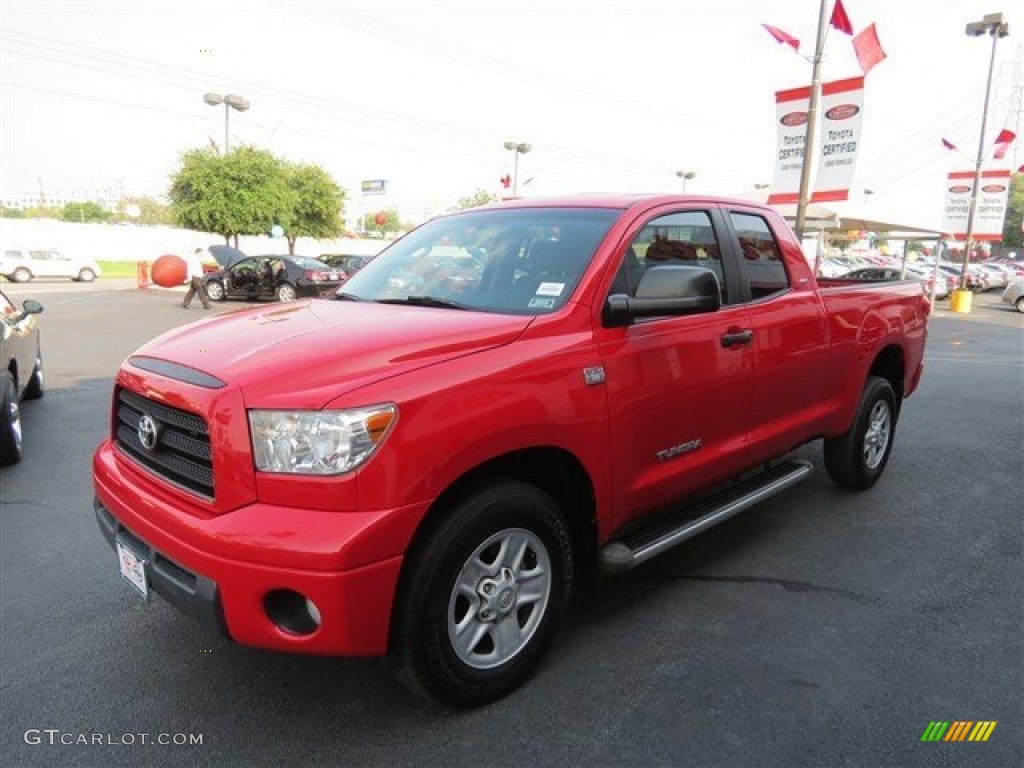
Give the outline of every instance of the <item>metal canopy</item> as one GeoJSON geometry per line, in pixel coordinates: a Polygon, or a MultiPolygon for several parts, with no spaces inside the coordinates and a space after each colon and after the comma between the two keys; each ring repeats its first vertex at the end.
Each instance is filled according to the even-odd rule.
{"type": "MultiPolygon", "coordinates": [[[[807,232],[821,231],[825,232],[859,230],[869,231],[884,235],[888,239],[906,239],[933,240],[940,239],[947,234],[930,222],[921,220],[917,217],[883,209],[876,206],[845,202],[827,204],[815,203],[807,205],[805,228],[807,232]]],[[[772,206],[792,224],[796,217],[797,204],[784,204],[772,206]]]]}

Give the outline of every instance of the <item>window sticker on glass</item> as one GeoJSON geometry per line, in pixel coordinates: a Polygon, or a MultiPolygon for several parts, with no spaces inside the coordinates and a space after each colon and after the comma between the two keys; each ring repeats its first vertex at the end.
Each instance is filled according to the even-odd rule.
{"type": "Polygon", "coordinates": [[[539,309],[552,309],[555,305],[555,300],[548,298],[532,298],[529,302],[528,307],[532,309],[538,308],[539,309]]]}
{"type": "Polygon", "coordinates": [[[536,296],[552,296],[557,297],[561,295],[565,287],[565,283],[555,283],[545,282],[540,284],[536,291],[536,296]]]}

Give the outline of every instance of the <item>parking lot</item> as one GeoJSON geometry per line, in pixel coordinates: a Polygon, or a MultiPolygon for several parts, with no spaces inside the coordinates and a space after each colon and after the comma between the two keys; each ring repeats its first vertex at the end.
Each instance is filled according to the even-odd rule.
{"type": "MultiPolygon", "coordinates": [[[[99,533],[91,508],[90,454],[106,433],[113,374],[123,358],[147,339],[184,322],[246,306],[240,302],[182,310],[179,295],[104,280],[88,286],[62,283],[1,286],[17,302],[30,296],[41,300],[48,393],[42,400],[23,404],[25,459],[1,471],[0,582],[2,589],[2,723],[0,759],[4,766],[277,765],[603,766],[608,765],[793,766],[1024,765],[1024,607],[1021,500],[1024,471],[1024,317],[990,293],[975,297],[971,315],[953,315],[940,306],[932,318],[924,382],[902,411],[892,458],[881,483],[863,495],[839,491],[820,469],[801,485],[623,576],[603,578],[593,589],[576,594],[551,653],[525,688],[493,705],[471,712],[443,712],[407,694],[379,660],[296,657],[243,648],[207,632],[158,599],[147,605],[118,577],[114,555],[99,533]],[[987,743],[929,743],[919,740],[931,721],[997,721],[987,743]]],[[[819,443],[801,451],[820,465],[819,443]]]]}

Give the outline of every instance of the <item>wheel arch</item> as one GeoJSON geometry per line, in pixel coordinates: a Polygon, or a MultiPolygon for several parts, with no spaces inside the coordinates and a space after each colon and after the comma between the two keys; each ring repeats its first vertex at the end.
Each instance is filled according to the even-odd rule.
{"type": "MultiPolygon", "coordinates": [[[[540,446],[514,451],[490,459],[464,472],[440,493],[416,528],[405,553],[398,581],[398,591],[403,589],[410,564],[429,540],[432,532],[459,499],[492,479],[514,479],[534,485],[552,497],[564,514],[570,530],[576,567],[576,578],[587,578],[596,561],[597,541],[596,503],[594,486],[583,465],[576,456],[560,447],[540,446]]],[[[400,603],[397,593],[391,610],[400,603]]]]}
{"type": "Polygon", "coordinates": [[[896,395],[898,409],[904,397],[906,368],[904,351],[900,345],[894,343],[886,346],[877,353],[868,371],[868,377],[877,376],[888,380],[896,395]]]}

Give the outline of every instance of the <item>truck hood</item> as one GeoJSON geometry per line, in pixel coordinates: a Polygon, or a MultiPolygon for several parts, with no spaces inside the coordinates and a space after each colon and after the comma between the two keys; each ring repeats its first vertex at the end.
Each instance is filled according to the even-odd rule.
{"type": "Polygon", "coordinates": [[[164,334],[141,347],[134,355],[164,360],[210,374],[230,385],[241,386],[248,406],[267,408],[320,408],[339,395],[373,383],[431,365],[510,343],[528,327],[533,318],[466,311],[354,302],[314,300],[236,312],[204,320],[164,334]]]}

